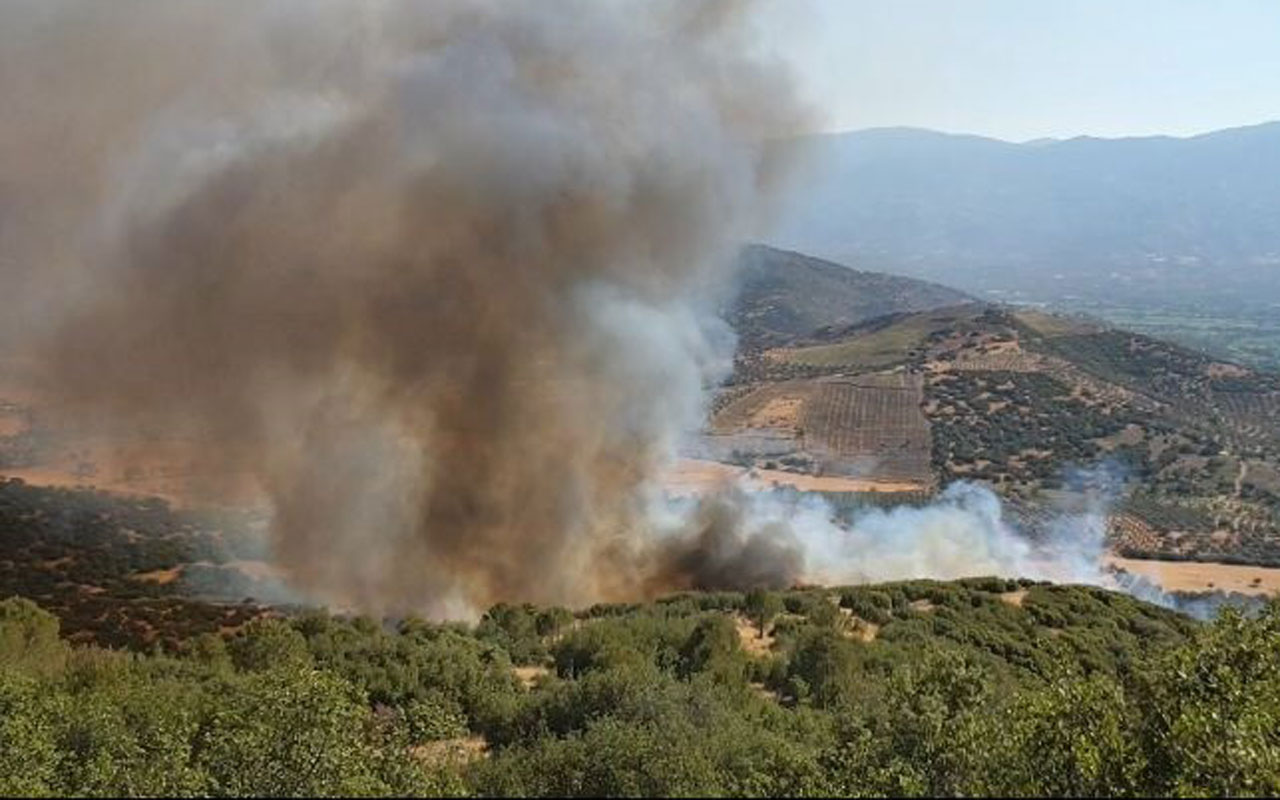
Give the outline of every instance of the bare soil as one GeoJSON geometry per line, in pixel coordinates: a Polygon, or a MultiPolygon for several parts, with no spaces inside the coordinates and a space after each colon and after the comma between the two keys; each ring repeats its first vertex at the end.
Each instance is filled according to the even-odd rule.
{"type": "Polygon", "coordinates": [[[513,673],[526,689],[531,689],[541,680],[551,674],[550,669],[544,666],[538,666],[517,666],[513,668],[513,673]]]}
{"type": "Polygon", "coordinates": [[[749,485],[761,489],[776,486],[789,486],[805,491],[854,492],[906,492],[919,491],[929,488],[924,484],[912,481],[844,477],[832,475],[816,476],[777,470],[759,469],[749,470],[739,466],[701,459],[682,459],[663,477],[663,486],[674,494],[701,494],[718,488],[744,475],[749,485]]]}
{"type": "Polygon", "coordinates": [[[759,657],[768,655],[774,645],[774,638],[770,632],[766,630],[765,635],[761,637],[758,629],[754,623],[742,616],[735,616],[734,621],[740,640],[742,648],[748,655],[759,657]]]}
{"type": "Polygon", "coordinates": [[[1217,590],[1256,595],[1271,595],[1280,593],[1280,568],[1276,568],[1196,562],[1132,559],[1110,556],[1107,560],[1109,564],[1148,578],[1159,585],[1166,591],[1196,592],[1217,590]]]}

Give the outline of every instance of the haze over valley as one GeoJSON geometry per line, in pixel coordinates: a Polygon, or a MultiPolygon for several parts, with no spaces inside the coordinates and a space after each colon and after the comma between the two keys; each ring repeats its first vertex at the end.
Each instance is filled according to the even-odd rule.
{"type": "Polygon", "coordinates": [[[1274,222],[1280,212],[1274,187],[1280,179],[1280,123],[1268,123],[1187,137],[1073,138],[1016,142],[914,129],[880,129],[813,137],[800,143],[810,162],[804,191],[796,194],[774,239],[779,243],[851,265],[939,281],[993,301],[1043,304],[1083,311],[1240,358],[1275,365],[1280,304],[1280,236],[1274,222]]]}

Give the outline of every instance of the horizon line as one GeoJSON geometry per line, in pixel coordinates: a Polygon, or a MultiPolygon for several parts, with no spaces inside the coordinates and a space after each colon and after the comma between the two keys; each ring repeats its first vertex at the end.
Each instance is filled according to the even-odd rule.
{"type": "Polygon", "coordinates": [[[1119,141],[1143,139],[1160,139],[1191,140],[1216,134],[1280,125],[1280,116],[1253,123],[1201,130],[1193,133],[1176,134],[1166,133],[1145,133],[1118,135],[1098,135],[1085,133],[1057,136],[1044,136],[1021,139],[987,134],[914,125],[875,125],[866,127],[818,131],[799,134],[797,138],[831,137],[887,131],[901,131],[920,132],[960,138],[976,138],[1013,145],[1022,145],[1036,143],[1065,142],[1084,139],[1088,140],[1119,141]]]}

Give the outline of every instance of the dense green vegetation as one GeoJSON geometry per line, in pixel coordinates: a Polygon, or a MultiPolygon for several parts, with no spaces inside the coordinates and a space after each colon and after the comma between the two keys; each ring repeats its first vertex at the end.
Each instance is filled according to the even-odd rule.
{"type": "Polygon", "coordinates": [[[0,793],[118,795],[692,795],[1217,794],[1272,794],[1280,790],[1280,605],[1251,620],[1228,614],[1209,627],[1105,590],[988,579],[947,583],[925,581],[831,590],[678,595],[652,604],[598,606],[583,612],[506,605],[495,607],[474,627],[403,620],[394,625],[315,614],[255,621],[229,640],[208,634],[189,640],[177,654],[138,655],[70,645],[58,637],[58,620],[24,599],[0,601],[0,793]]]}

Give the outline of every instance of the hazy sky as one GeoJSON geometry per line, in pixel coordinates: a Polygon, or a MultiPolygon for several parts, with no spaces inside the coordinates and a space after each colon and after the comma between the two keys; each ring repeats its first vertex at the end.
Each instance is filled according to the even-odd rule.
{"type": "Polygon", "coordinates": [[[1045,136],[1166,134],[1183,135],[1280,118],[1280,0],[777,0],[763,10],[761,20],[771,46],[796,65],[807,93],[825,112],[824,131],[903,124],[1022,140],[1045,136]]]}

